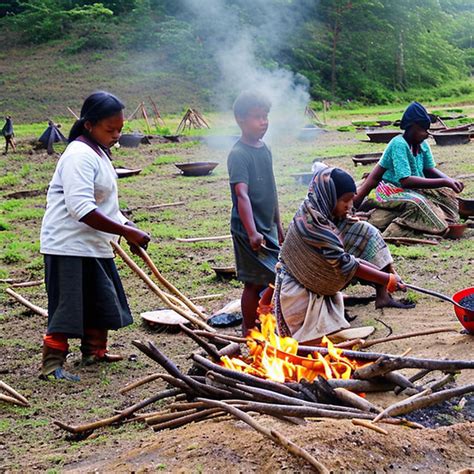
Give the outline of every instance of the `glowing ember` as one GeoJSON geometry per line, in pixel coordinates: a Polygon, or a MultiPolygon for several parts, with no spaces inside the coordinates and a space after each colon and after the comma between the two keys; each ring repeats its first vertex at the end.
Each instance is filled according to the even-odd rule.
{"type": "Polygon", "coordinates": [[[260,315],[261,331],[255,328],[251,330],[247,340],[247,344],[249,348],[249,358],[230,358],[226,356],[221,358],[221,364],[227,368],[280,382],[306,380],[311,382],[320,375],[326,379],[336,378],[341,379],[349,379],[353,371],[364,365],[342,356],[342,350],[334,347],[330,340],[323,337],[322,344],[328,348],[328,354],[324,356],[317,352],[305,357],[297,356],[298,343],[295,339],[288,337],[279,337],[276,333],[276,320],[272,314],[260,315]]]}

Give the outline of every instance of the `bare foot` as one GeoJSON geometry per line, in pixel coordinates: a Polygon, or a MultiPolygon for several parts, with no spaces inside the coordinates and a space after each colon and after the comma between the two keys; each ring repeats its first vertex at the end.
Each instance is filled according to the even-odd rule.
{"type": "Polygon", "coordinates": [[[395,300],[389,295],[385,296],[387,297],[377,299],[375,303],[376,309],[387,308],[412,309],[417,305],[415,303],[411,303],[404,299],[400,300],[395,300]]]}

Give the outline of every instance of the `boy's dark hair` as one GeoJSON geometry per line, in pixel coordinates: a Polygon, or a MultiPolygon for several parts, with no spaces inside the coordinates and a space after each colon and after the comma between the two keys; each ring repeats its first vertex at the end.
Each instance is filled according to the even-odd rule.
{"type": "Polygon", "coordinates": [[[233,105],[233,110],[235,118],[245,118],[249,112],[253,108],[261,108],[267,111],[269,111],[271,107],[271,101],[263,94],[259,92],[253,91],[244,91],[239,94],[233,105]]]}
{"type": "Polygon", "coordinates": [[[73,141],[80,136],[88,133],[84,125],[86,121],[88,121],[95,124],[101,120],[115,115],[125,108],[124,104],[115,96],[109,92],[99,91],[92,94],[86,98],[81,109],[80,119],[75,122],[72,127],[68,139],[69,143],[73,141]]]}

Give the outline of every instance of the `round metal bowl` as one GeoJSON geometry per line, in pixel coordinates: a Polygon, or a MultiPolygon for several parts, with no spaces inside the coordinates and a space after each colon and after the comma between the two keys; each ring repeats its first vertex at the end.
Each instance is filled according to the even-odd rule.
{"type": "Polygon", "coordinates": [[[395,137],[401,134],[403,132],[400,130],[373,130],[371,131],[367,131],[366,133],[370,141],[376,143],[387,143],[391,141],[395,137]]]}
{"type": "Polygon", "coordinates": [[[470,131],[464,132],[453,132],[449,133],[441,132],[433,133],[432,135],[435,141],[438,146],[442,146],[455,145],[466,144],[470,142],[470,131]]]}
{"type": "Polygon", "coordinates": [[[355,166],[356,166],[360,164],[363,165],[375,164],[379,161],[383,153],[379,152],[374,153],[357,154],[352,157],[352,159],[355,166]]]}
{"type": "Polygon", "coordinates": [[[460,239],[464,233],[467,227],[467,224],[452,224],[447,227],[449,227],[449,231],[446,235],[447,238],[454,239],[460,239]]]}
{"type": "Polygon", "coordinates": [[[181,170],[182,174],[185,176],[204,176],[210,174],[219,163],[217,162],[192,162],[188,163],[175,163],[176,167],[181,170]]]}
{"type": "Polygon", "coordinates": [[[136,175],[138,175],[142,170],[141,168],[137,169],[117,168],[115,168],[115,170],[119,179],[136,175]]]}
{"type": "Polygon", "coordinates": [[[134,148],[139,146],[145,136],[141,134],[122,134],[119,140],[119,144],[124,147],[129,147],[134,148]]]}
{"type": "Polygon", "coordinates": [[[216,273],[216,276],[222,279],[226,279],[228,280],[232,279],[236,277],[236,270],[234,266],[224,267],[211,266],[212,270],[216,273]]]}
{"type": "Polygon", "coordinates": [[[463,218],[468,218],[474,216],[474,199],[468,199],[459,197],[457,198],[459,205],[459,215],[463,218]]]}

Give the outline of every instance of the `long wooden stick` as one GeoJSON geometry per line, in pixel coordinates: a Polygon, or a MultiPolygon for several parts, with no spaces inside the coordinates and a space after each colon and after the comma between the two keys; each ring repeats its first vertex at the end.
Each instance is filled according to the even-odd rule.
{"type": "Polygon", "coordinates": [[[216,347],[210,344],[205,340],[197,335],[193,331],[181,323],[179,326],[182,332],[183,332],[194,341],[202,348],[206,351],[206,353],[216,361],[220,361],[221,356],[216,347]]]}
{"type": "Polygon", "coordinates": [[[352,424],[356,425],[357,426],[361,426],[375,431],[382,434],[387,435],[388,435],[388,431],[387,431],[371,422],[367,420],[356,419],[352,419],[352,424]]]}
{"type": "Polygon", "coordinates": [[[27,399],[10,386],[4,382],[0,380],[0,388],[4,390],[17,399],[22,402],[25,406],[29,406],[29,403],[27,399]]]}
{"type": "Polygon", "coordinates": [[[422,239],[406,237],[384,237],[384,239],[387,243],[400,244],[413,244],[434,245],[434,246],[438,245],[438,242],[433,240],[426,239],[422,239]]]}
{"type": "Polygon", "coordinates": [[[48,312],[44,309],[32,303],[28,300],[14,291],[10,288],[6,288],[6,290],[5,291],[19,302],[28,308],[35,313],[47,318],[48,316],[48,312]]]}
{"type": "Polygon", "coordinates": [[[166,295],[127,254],[115,241],[110,241],[111,245],[124,261],[147,285],[169,308],[175,311],[193,324],[210,332],[215,332],[217,331],[200,319],[192,315],[185,311],[180,307],[171,302],[166,295]]]}
{"type": "Polygon", "coordinates": [[[0,401],[21,406],[29,406],[29,405],[22,402],[22,401],[15,397],[11,397],[3,394],[0,394],[0,401]]]}
{"type": "Polygon", "coordinates": [[[110,425],[120,421],[130,416],[135,412],[159,400],[177,395],[181,393],[181,390],[174,388],[159,393],[149,398],[139,402],[127,408],[118,414],[108,418],[81,425],[68,425],[59,421],[53,421],[57,426],[71,433],[76,434],[92,431],[98,428],[110,425]]]}
{"type": "Polygon", "coordinates": [[[138,251],[140,256],[149,268],[160,283],[170,291],[184,303],[189,309],[200,317],[205,321],[207,320],[207,316],[188,298],[179,290],[162,275],[146,251],[142,248],[138,246],[138,251]]]}
{"type": "Polygon", "coordinates": [[[367,348],[377,344],[403,339],[427,335],[438,333],[449,332],[458,332],[456,328],[450,327],[441,327],[428,330],[422,331],[413,332],[376,339],[366,341],[359,345],[359,348],[367,348]]]}
{"type": "Polygon", "coordinates": [[[206,237],[186,238],[176,238],[177,242],[193,243],[197,242],[214,241],[227,240],[232,238],[233,237],[229,234],[225,234],[227,235],[213,236],[206,237]]]}
{"type": "Polygon", "coordinates": [[[79,116],[68,106],[66,107],[67,109],[73,116],[76,120],[79,120],[79,116]]]}
{"type": "Polygon", "coordinates": [[[14,283],[10,286],[13,288],[30,287],[35,286],[39,286],[43,284],[44,284],[44,279],[39,280],[29,281],[14,283]]]}
{"type": "Polygon", "coordinates": [[[320,473],[329,474],[329,470],[321,463],[305,450],[298,446],[276,430],[272,430],[265,427],[256,422],[252,417],[236,407],[220,401],[205,399],[197,399],[209,406],[219,408],[227,412],[246,423],[257,431],[266,436],[276,443],[280,444],[292,454],[303,459],[316,469],[316,471],[320,473]]]}
{"type": "Polygon", "coordinates": [[[119,393],[123,394],[128,392],[140,386],[148,383],[158,379],[160,378],[160,374],[152,374],[147,376],[128,384],[120,389],[119,388],[119,393]]]}

